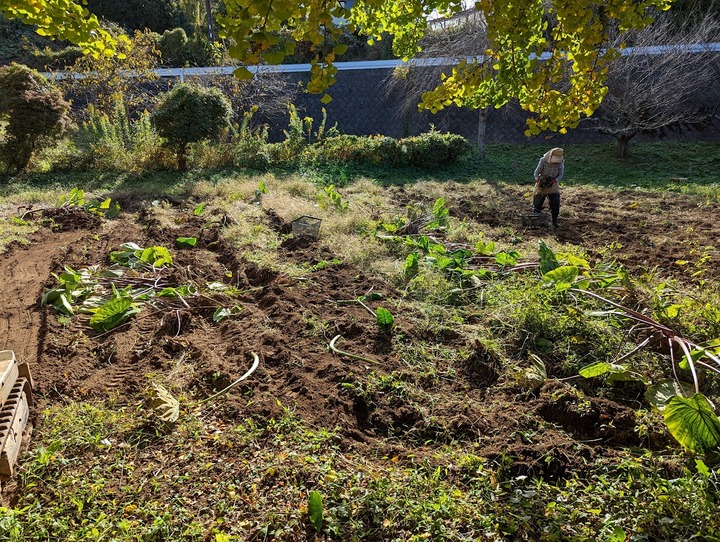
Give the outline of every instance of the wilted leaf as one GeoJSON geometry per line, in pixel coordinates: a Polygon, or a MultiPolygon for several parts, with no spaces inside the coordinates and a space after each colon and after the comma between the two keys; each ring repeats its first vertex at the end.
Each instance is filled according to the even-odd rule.
{"type": "Polygon", "coordinates": [[[223,307],[218,307],[215,311],[213,315],[213,322],[219,322],[228,317],[238,314],[242,309],[240,306],[237,305],[229,308],[223,307]]]}
{"type": "Polygon", "coordinates": [[[165,388],[159,384],[153,383],[153,396],[150,405],[156,415],[163,421],[167,423],[173,423],[179,419],[179,401],[165,388]]]}

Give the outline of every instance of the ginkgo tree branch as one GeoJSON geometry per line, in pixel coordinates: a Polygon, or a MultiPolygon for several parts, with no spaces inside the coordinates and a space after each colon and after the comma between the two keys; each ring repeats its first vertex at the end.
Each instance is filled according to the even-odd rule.
{"type": "Polygon", "coordinates": [[[86,54],[112,56],[116,54],[116,47],[118,40],[128,41],[125,36],[115,37],[101,27],[97,17],[91,14],[81,3],[70,0],[0,0],[0,13],[10,19],[18,19],[27,24],[35,26],[36,32],[41,35],[63,40],[68,40],[80,46],[86,54]]]}
{"type": "MultiPolygon", "coordinates": [[[[669,8],[671,0],[552,0],[526,0],[522,2],[479,0],[473,6],[484,25],[488,46],[474,55],[488,58],[483,62],[461,60],[436,83],[436,87],[423,95],[420,107],[435,112],[452,105],[480,108],[491,106],[500,107],[515,97],[523,109],[535,114],[528,121],[528,134],[547,129],[563,132],[597,110],[607,91],[608,64],[618,56],[617,48],[609,47],[609,38],[614,32],[646,27],[656,13],[669,8]]],[[[439,14],[461,16],[464,8],[462,0],[358,0],[349,11],[338,0],[311,0],[300,3],[290,0],[226,0],[226,14],[219,18],[223,37],[234,41],[229,53],[244,64],[277,64],[293,52],[297,41],[306,41],[316,53],[307,89],[313,93],[325,93],[336,78],[335,58],[348,48],[338,40],[345,29],[368,36],[370,42],[392,34],[394,54],[406,60],[421,51],[421,41],[428,31],[430,18],[439,14]],[[293,37],[281,44],[277,33],[282,28],[293,37]]],[[[253,76],[244,66],[235,73],[245,79],[253,76]]],[[[325,94],[322,101],[329,102],[330,96],[325,94]]]]}

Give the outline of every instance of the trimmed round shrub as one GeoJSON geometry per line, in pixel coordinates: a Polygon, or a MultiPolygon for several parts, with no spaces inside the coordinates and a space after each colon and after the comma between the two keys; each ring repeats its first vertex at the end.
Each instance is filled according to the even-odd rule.
{"type": "Polygon", "coordinates": [[[472,152],[473,147],[464,137],[454,134],[445,134],[433,130],[418,136],[401,139],[399,143],[402,151],[406,156],[405,161],[410,167],[429,168],[452,163],[459,158],[472,152]]]}
{"type": "Polygon", "coordinates": [[[65,132],[71,121],[69,116],[70,104],[64,100],[62,93],[50,82],[36,71],[19,64],[14,63],[9,66],[0,67],[0,119],[6,123],[4,140],[0,146],[0,156],[10,171],[20,171],[26,168],[29,163],[34,151],[46,146],[65,132]]]}
{"type": "Polygon", "coordinates": [[[151,122],[160,135],[165,139],[165,145],[175,151],[177,155],[179,168],[183,170],[187,169],[187,149],[189,144],[210,139],[218,139],[229,129],[232,110],[230,102],[219,89],[202,87],[194,84],[183,83],[177,85],[168,93],[161,97],[151,116],[151,122]]]}

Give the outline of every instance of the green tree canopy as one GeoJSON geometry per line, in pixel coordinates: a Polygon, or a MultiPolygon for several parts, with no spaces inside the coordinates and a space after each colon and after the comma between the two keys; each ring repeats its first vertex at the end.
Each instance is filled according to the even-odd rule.
{"type": "MultiPolygon", "coordinates": [[[[668,9],[672,0],[479,0],[473,5],[485,21],[489,48],[474,59],[458,59],[454,66],[450,66],[436,88],[424,94],[420,107],[433,111],[452,105],[475,107],[502,106],[515,97],[524,109],[535,114],[528,122],[531,134],[546,129],[563,131],[576,125],[583,116],[591,115],[600,104],[607,90],[605,84],[609,64],[619,52],[606,46],[613,33],[646,26],[658,11],[668,9]]],[[[419,42],[428,29],[428,19],[434,15],[460,15],[464,8],[463,0],[358,0],[349,11],[340,0],[225,0],[225,13],[218,17],[223,37],[230,41],[230,55],[246,65],[277,64],[293,52],[298,41],[309,42],[314,53],[308,90],[313,93],[324,93],[334,81],[337,70],[334,59],[348,48],[337,40],[346,26],[367,35],[371,41],[393,34],[394,53],[403,58],[411,58],[419,52],[419,42]],[[280,29],[288,30],[293,37],[281,47],[280,29]]],[[[72,0],[0,0],[0,10],[7,16],[37,25],[39,32],[70,40],[97,54],[112,52],[111,38],[99,28],[97,19],[72,0]]],[[[243,66],[235,72],[242,79],[253,75],[243,66]]],[[[332,99],[326,93],[323,102],[332,99]]]]}
{"type": "Polygon", "coordinates": [[[159,33],[179,27],[189,32],[191,31],[191,26],[184,12],[176,0],[124,0],[120,3],[116,0],[88,0],[87,4],[88,8],[94,15],[111,21],[122,26],[128,32],[147,29],[159,33]]]}
{"type": "Polygon", "coordinates": [[[116,40],[124,37],[115,38],[100,26],[98,19],[79,3],[72,0],[0,0],[0,13],[11,19],[18,19],[29,25],[34,25],[38,34],[64,40],[68,40],[82,47],[86,54],[111,56],[116,54],[116,40]]]}
{"type": "MultiPolygon", "coordinates": [[[[475,59],[459,59],[447,69],[437,88],[424,94],[420,107],[435,112],[452,104],[473,107],[502,106],[515,97],[524,109],[536,114],[528,122],[530,132],[536,133],[543,129],[563,131],[576,125],[583,116],[591,115],[604,98],[608,63],[617,56],[617,50],[605,48],[612,33],[646,26],[658,11],[669,8],[671,0],[479,0],[473,6],[484,19],[490,47],[475,59]]],[[[434,15],[460,15],[464,8],[462,0],[359,0],[347,11],[340,2],[321,0],[225,0],[226,14],[218,18],[225,36],[234,42],[229,54],[246,64],[279,63],[294,51],[295,43],[290,40],[283,50],[277,50],[279,39],[276,32],[283,28],[290,29],[295,40],[309,41],[314,55],[308,91],[315,93],[325,92],[336,76],[335,57],[344,52],[346,46],[337,43],[344,24],[366,35],[373,41],[391,33],[395,53],[402,58],[411,58],[419,52],[419,42],[428,29],[428,19],[434,15]]],[[[236,71],[239,77],[251,77],[246,67],[236,71]]]]}

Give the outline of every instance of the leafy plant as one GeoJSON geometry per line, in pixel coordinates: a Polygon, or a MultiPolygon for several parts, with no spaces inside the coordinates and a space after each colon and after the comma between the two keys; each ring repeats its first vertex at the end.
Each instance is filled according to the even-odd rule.
{"type": "Polygon", "coordinates": [[[209,139],[219,138],[228,127],[232,112],[231,104],[219,89],[211,88],[205,88],[195,85],[182,83],[175,86],[172,91],[162,97],[151,116],[152,124],[166,140],[168,146],[176,152],[179,168],[183,170],[187,169],[187,149],[189,144],[209,139]]]}
{"type": "Polygon", "coordinates": [[[192,247],[196,246],[197,242],[197,238],[193,237],[179,237],[176,239],[176,243],[180,246],[187,247],[192,247]]]}
{"type": "Polygon", "coordinates": [[[110,252],[110,259],[111,262],[135,269],[140,269],[149,267],[158,268],[167,265],[172,265],[173,259],[166,247],[158,246],[143,248],[132,242],[128,242],[121,245],[121,250],[110,252]]]}
{"type": "MultiPolygon", "coordinates": [[[[174,259],[166,248],[158,246],[144,248],[129,242],[121,245],[121,249],[110,253],[111,268],[103,269],[95,266],[76,271],[66,265],[62,274],[54,275],[59,285],[45,291],[40,302],[52,306],[60,313],[69,316],[77,314],[90,314],[89,326],[99,332],[106,332],[123,324],[145,305],[150,305],[161,311],[173,310],[179,315],[180,311],[190,308],[185,298],[202,295],[209,300],[213,296],[223,297],[224,303],[234,290],[219,282],[208,282],[203,289],[194,284],[174,285],[168,284],[168,270],[174,259]],[[182,305],[174,307],[168,304],[177,299],[182,305]]],[[[227,307],[219,302],[212,319],[216,322],[237,314],[243,309],[238,305],[227,307]]]]}
{"type": "Polygon", "coordinates": [[[561,293],[579,294],[591,297],[613,307],[613,314],[633,321],[650,331],[649,335],[629,352],[610,362],[597,362],[581,369],[580,375],[588,378],[607,374],[609,383],[625,380],[648,381],[644,377],[621,363],[645,348],[655,339],[667,345],[672,370],[676,381],[674,385],[663,384],[652,389],[650,403],[662,410],[669,430],[679,443],[692,451],[699,452],[717,448],[720,444],[720,422],[711,405],[701,393],[697,367],[720,374],[720,357],[711,346],[703,347],[684,337],[671,328],[638,311],[620,304],[589,290],[593,286],[597,288],[608,288],[619,280],[627,280],[627,274],[620,272],[613,274],[602,268],[596,275],[585,260],[567,256],[567,262],[564,266],[546,245],[540,244],[541,269],[545,269],[543,280],[561,293]],[[694,395],[686,397],[686,386],[677,378],[677,367],[689,371],[693,386],[694,395]],[[683,357],[676,363],[674,347],[679,347],[683,357]]]}
{"type": "Polygon", "coordinates": [[[671,398],[663,411],[663,415],[668,428],[671,433],[681,445],[696,453],[717,452],[720,446],[720,421],[706,397],[699,392],[691,397],[685,398],[677,395],[671,398]]]}
{"type": "Polygon", "coordinates": [[[308,514],[311,524],[316,531],[321,533],[323,522],[323,505],[321,493],[315,490],[309,492],[308,503],[308,514]]]}
{"type": "Polygon", "coordinates": [[[61,195],[56,202],[56,207],[61,209],[82,208],[91,213],[97,215],[110,219],[116,217],[120,212],[120,206],[117,202],[113,203],[110,197],[103,200],[92,200],[86,201],[84,191],[76,187],[72,189],[66,194],[61,195]]]}
{"type": "Polygon", "coordinates": [[[212,318],[215,323],[220,322],[226,318],[232,316],[236,315],[240,313],[243,307],[236,305],[232,307],[225,307],[219,306],[215,311],[212,318]]]}
{"type": "Polygon", "coordinates": [[[131,296],[126,294],[115,298],[108,301],[96,309],[89,321],[89,325],[96,331],[103,332],[110,330],[122,324],[129,318],[139,310],[136,304],[131,296]]]}
{"type": "Polygon", "coordinates": [[[335,185],[331,184],[323,189],[323,193],[320,198],[320,204],[326,208],[331,206],[341,212],[347,211],[349,207],[349,202],[345,201],[337,191],[335,185]]]}
{"type": "Polygon", "coordinates": [[[394,324],[394,318],[392,314],[386,309],[382,307],[378,307],[376,311],[376,322],[379,328],[385,333],[389,333],[392,331],[394,324]]]}

